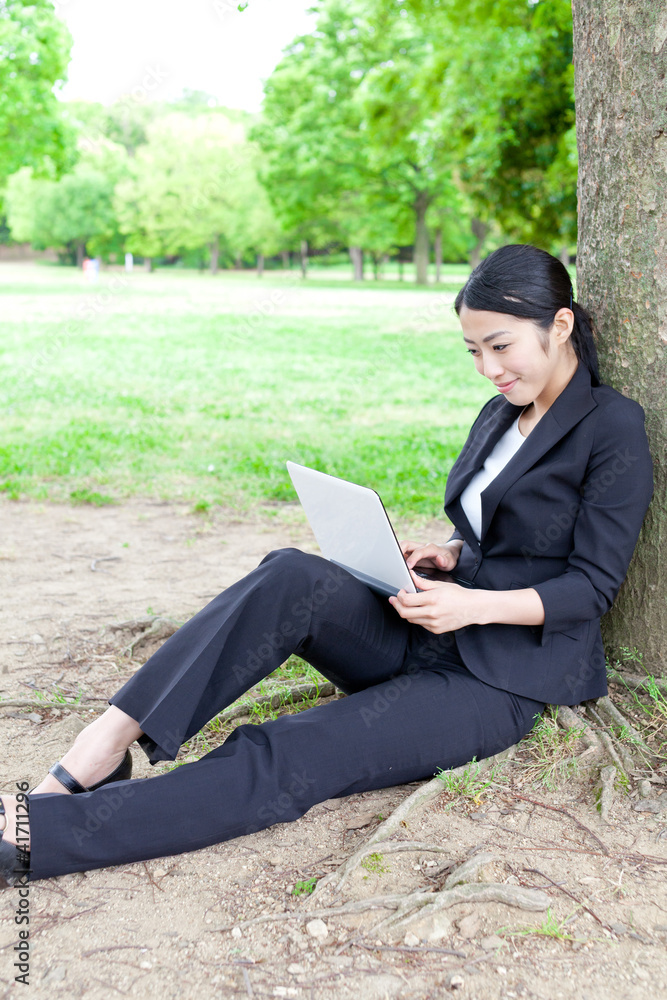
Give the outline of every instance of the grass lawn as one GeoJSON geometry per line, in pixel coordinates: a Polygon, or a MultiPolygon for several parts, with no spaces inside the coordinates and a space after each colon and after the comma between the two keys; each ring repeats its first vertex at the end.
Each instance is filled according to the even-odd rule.
{"type": "Polygon", "coordinates": [[[3,434],[0,450],[0,487],[7,496],[97,502],[137,495],[187,501],[204,508],[214,502],[244,510],[255,504],[295,499],[284,462],[288,458],[378,489],[392,514],[436,516],[441,510],[446,476],[482,403],[493,393],[464,350],[452,301],[465,273],[458,267],[449,284],[419,290],[400,282],[367,282],[360,287],[314,274],[304,283],[297,272],[267,272],[261,282],[254,275],[227,273],[215,276],[182,271],[104,272],[97,287],[86,286],[77,270],[46,265],[4,264],[0,266],[0,306],[4,320],[0,356],[3,434]]]}

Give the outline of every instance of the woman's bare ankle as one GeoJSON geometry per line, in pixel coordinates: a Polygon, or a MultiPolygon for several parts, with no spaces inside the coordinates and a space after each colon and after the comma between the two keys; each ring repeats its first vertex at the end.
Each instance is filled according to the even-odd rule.
{"type": "MultiPolygon", "coordinates": [[[[103,779],[119,765],[129,745],[142,735],[142,731],[134,719],[112,705],[107,711],[78,734],[73,745],[60,760],[62,766],[68,770],[70,774],[86,788],[103,779]]],[[[33,795],[53,792],[69,794],[67,790],[54,776],[49,774],[33,791],[33,795]]]]}

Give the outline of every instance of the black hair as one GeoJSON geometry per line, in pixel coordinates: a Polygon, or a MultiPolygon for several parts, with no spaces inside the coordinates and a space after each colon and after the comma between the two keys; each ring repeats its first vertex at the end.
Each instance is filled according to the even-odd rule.
{"type": "MultiPolygon", "coordinates": [[[[458,316],[463,305],[471,309],[491,311],[533,320],[540,329],[546,331],[553,325],[556,312],[563,307],[572,309],[575,317],[571,340],[576,356],[590,371],[593,384],[600,385],[600,380],[593,322],[588,312],[574,300],[573,289],[568,271],[560,260],[545,251],[528,244],[510,244],[495,250],[476,267],[456,297],[455,308],[458,316]]],[[[548,342],[545,336],[541,341],[546,351],[548,342]]]]}

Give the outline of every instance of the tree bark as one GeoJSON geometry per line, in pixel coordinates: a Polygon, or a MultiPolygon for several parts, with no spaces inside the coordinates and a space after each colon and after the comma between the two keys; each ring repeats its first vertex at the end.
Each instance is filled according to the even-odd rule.
{"type": "Polygon", "coordinates": [[[301,242],[300,253],[300,263],[302,276],[304,279],[307,277],[308,259],[308,243],[305,239],[301,242]]]}
{"type": "Polygon", "coordinates": [[[481,220],[474,217],[471,221],[471,230],[476,240],[476,242],[470,254],[470,264],[472,270],[481,262],[481,254],[484,242],[489,231],[489,226],[481,220]]]}
{"type": "Polygon", "coordinates": [[[362,281],[364,278],[364,270],[363,249],[358,246],[349,246],[349,253],[353,266],[353,280],[358,281],[362,281]]]}
{"type": "Polygon", "coordinates": [[[650,672],[667,673],[667,465],[665,458],[667,447],[667,87],[665,81],[667,53],[667,16],[663,0],[645,0],[621,4],[614,0],[577,0],[573,3],[577,134],[579,153],[579,236],[577,258],[578,299],[591,311],[599,332],[599,354],[602,379],[642,404],[655,467],[655,492],[627,578],[612,612],[602,621],[606,648],[612,660],[622,655],[622,648],[637,648],[650,672]]]}
{"type": "Polygon", "coordinates": [[[416,268],[416,283],[421,284],[428,284],[429,245],[429,236],[426,221],[426,214],[431,200],[425,192],[419,192],[414,202],[415,220],[415,241],[414,256],[416,268]]]}
{"type": "Polygon", "coordinates": [[[146,272],[151,273],[153,270],[153,259],[150,257],[144,257],[143,265],[146,272]]]}
{"type": "Polygon", "coordinates": [[[435,236],[435,269],[436,267],[435,278],[436,283],[439,283],[441,279],[442,263],[442,231],[439,227],[435,236]]]}
{"type": "Polygon", "coordinates": [[[289,269],[290,265],[290,258],[289,251],[284,250],[280,252],[282,263],[282,267],[285,269],[289,269]]]}
{"type": "Polygon", "coordinates": [[[85,248],[85,244],[82,242],[76,242],[76,265],[78,269],[82,268],[83,264],[85,248]]]}
{"type": "Polygon", "coordinates": [[[257,275],[259,279],[263,276],[264,268],[264,255],[261,253],[257,253],[257,275]]]}

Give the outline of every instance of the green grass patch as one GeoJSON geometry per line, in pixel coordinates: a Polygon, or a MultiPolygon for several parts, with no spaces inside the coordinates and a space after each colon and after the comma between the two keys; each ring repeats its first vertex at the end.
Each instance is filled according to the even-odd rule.
{"type": "Polygon", "coordinates": [[[243,508],[260,503],[282,503],[296,499],[284,465],[287,458],[377,488],[393,514],[434,516],[441,512],[445,478],[480,407],[492,392],[465,351],[452,305],[454,288],[416,289],[395,281],[390,291],[370,282],[359,288],[336,279],[299,283],[292,274],[254,279],[224,275],[218,279],[185,273],[102,277],[99,287],[87,288],[73,269],[0,267],[0,289],[7,319],[0,351],[0,403],[4,414],[0,461],[0,489],[8,498],[26,497],[102,504],[134,495],[186,501],[203,513],[214,503],[243,508]]]}

